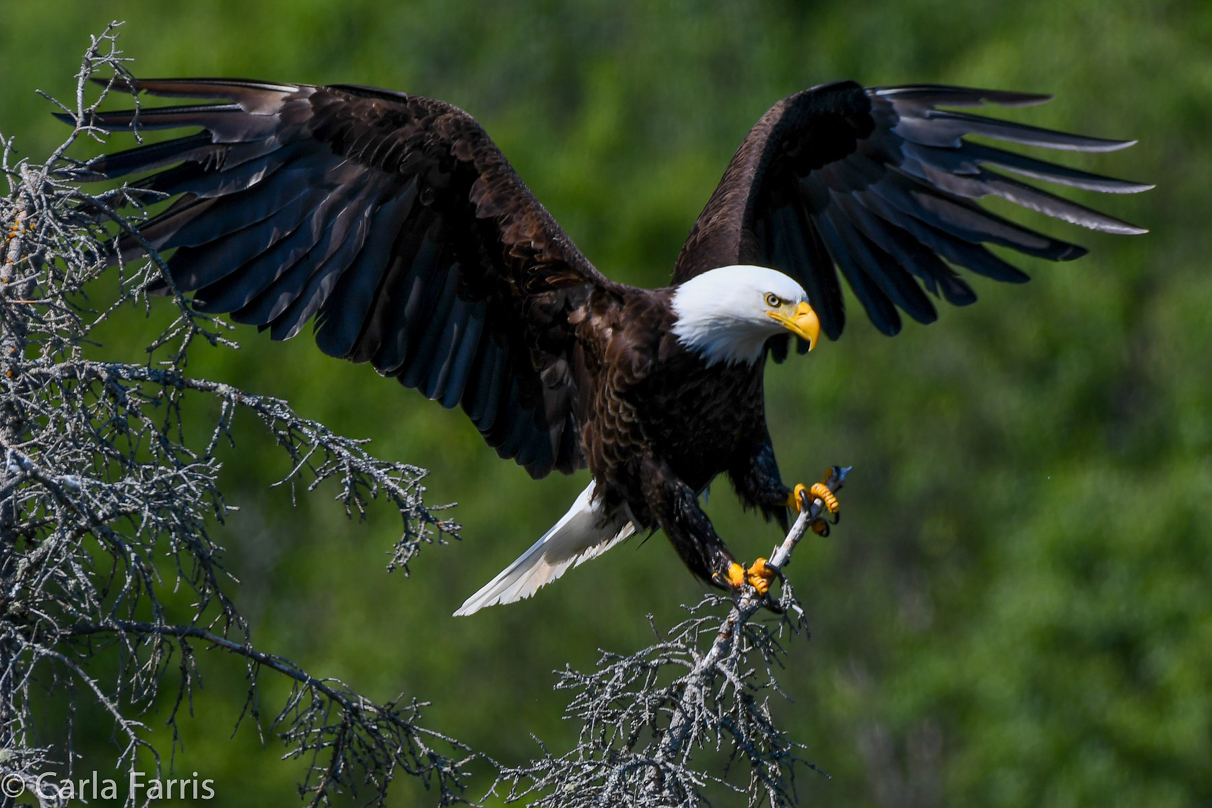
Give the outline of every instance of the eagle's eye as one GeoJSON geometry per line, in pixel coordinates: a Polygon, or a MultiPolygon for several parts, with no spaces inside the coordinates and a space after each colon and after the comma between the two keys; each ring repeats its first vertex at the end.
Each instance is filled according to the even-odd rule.
{"type": "Polygon", "coordinates": [[[784,302],[776,295],[772,293],[768,293],[765,297],[766,305],[772,308],[779,308],[784,302]]]}

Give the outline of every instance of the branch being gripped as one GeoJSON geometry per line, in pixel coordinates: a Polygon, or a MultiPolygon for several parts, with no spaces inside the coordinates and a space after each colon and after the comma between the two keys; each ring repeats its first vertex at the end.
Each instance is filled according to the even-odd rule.
{"type": "MultiPolygon", "coordinates": [[[[649,793],[659,791],[663,782],[662,769],[664,765],[677,765],[686,753],[686,742],[698,724],[698,717],[706,707],[709,695],[717,675],[727,676],[732,672],[726,669],[726,662],[732,657],[737,635],[754,614],[767,602],[767,596],[746,583],[740,596],[721,625],[717,637],[708,651],[698,658],[692,670],[684,677],[683,698],[674,709],[669,725],[658,746],[646,785],[649,793]]],[[[793,550],[813,524],[823,520],[826,504],[819,498],[814,498],[804,506],[783,542],[773,550],[767,564],[781,576],[781,571],[790,561],[793,550]]],[[[834,494],[841,489],[851,467],[832,466],[823,484],[834,494]]],[[[791,608],[798,610],[793,599],[789,599],[791,608]]],[[[771,787],[777,788],[778,784],[770,783],[771,787]]]]}
{"type": "MultiPolygon", "coordinates": [[[[813,498],[801,511],[784,541],[772,551],[771,558],[765,563],[779,573],[790,561],[791,553],[809,528],[818,522],[823,522],[823,513],[826,504],[819,498],[813,498]]],[[[852,467],[832,466],[823,483],[835,495],[842,487],[852,467]]]]}
{"type": "MultiPolygon", "coordinates": [[[[766,597],[747,583],[743,587],[741,596],[734,604],[733,608],[721,627],[719,636],[709,651],[691,673],[692,677],[700,668],[709,669],[712,664],[727,655],[736,629],[749,620],[766,602],[766,597]]],[[[799,542],[815,523],[824,522],[825,504],[820,498],[812,498],[802,509],[783,542],[774,548],[765,565],[782,577],[782,569],[790,563],[792,553],[799,542]]],[[[832,466],[823,483],[835,495],[842,487],[852,467],[832,466]]]]}

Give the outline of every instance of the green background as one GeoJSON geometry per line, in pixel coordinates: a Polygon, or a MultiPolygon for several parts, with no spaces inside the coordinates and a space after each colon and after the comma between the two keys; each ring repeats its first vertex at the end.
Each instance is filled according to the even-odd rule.
{"type": "MultiPolygon", "coordinates": [[[[1037,280],[1019,288],[974,280],[982,302],[887,340],[852,305],[845,336],[768,373],[769,420],[786,479],[812,482],[830,462],[855,466],[839,529],[801,547],[790,570],[814,634],[794,641],[774,715],[832,780],[807,771],[797,782],[803,804],[837,806],[1212,805],[1212,361],[1212,276],[1207,266],[1212,168],[1212,3],[1085,0],[711,3],[389,2],[305,0],[288,3],[8,3],[0,29],[0,130],[36,161],[64,134],[35,87],[67,99],[88,36],[114,17],[127,20],[121,42],[139,76],[209,75],[377,85],[442,98],[474,114],[592,262],[614,279],[662,286],[687,231],[749,126],[779,97],[839,77],[868,83],[939,82],[1056,93],[1058,101],[1010,117],[1100,136],[1138,138],[1141,144],[1117,155],[1065,156],[1064,163],[1159,185],[1147,195],[1097,199],[1106,210],[1152,229],[1146,237],[1108,237],[1019,217],[1093,249],[1078,263],[1020,262],[1037,280]]],[[[271,484],[289,465],[249,418],[223,470],[230,502],[242,508],[217,535],[241,584],[235,595],[260,645],[382,701],[401,692],[431,701],[426,722],[509,764],[535,755],[534,732],[560,754],[575,740],[552,669],[591,667],[600,648],[629,652],[650,642],[646,613],[668,627],[701,592],[663,538],[627,544],[522,603],[455,620],[450,612],[557,520],[588,478],[535,481],[485,448],[469,422],[370,372],[320,356],[307,337],[279,345],[239,327],[240,352],[200,351],[190,363],[195,373],[289,399],[305,415],[372,442],[376,453],[431,468],[430,502],[457,501],[464,541],[423,551],[410,578],[384,570],[399,519],[382,506],[365,523],[349,522],[326,496],[304,498],[297,509],[271,484]]],[[[303,767],[247,723],[231,735],[244,696],[243,665],[214,651],[202,654],[203,681],[175,765],[211,778],[224,805],[290,804],[303,767]]],[[[708,508],[738,556],[765,555],[777,531],[739,508],[723,483],[708,508]]],[[[107,353],[137,362],[146,328],[135,311],[108,335],[107,353]]],[[[80,769],[103,768],[114,754],[103,723],[83,722],[80,769]]],[[[433,801],[411,783],[396,783],[394,804],[433,801]]],[[[267,676],[262,713],[272,714],[281,691],[267,676]]],[[[215,417],[199,399],[198,418],[215,417]]]]}

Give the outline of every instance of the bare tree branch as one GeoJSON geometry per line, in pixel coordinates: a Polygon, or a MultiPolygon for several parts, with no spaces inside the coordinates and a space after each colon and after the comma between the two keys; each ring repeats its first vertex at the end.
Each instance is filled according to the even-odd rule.
{"type": "MultiPolygon", "coordinates": [[[[472,752],[455,740],[420,725],[422,702],[406,699],[376,705],[339,681],[312,676],[290,660],[254,647],[250,630],[228,591],[234,584],[212,531],[230,510],[217,481],[237,411],[252,412],[285,451],[290,466],[279,483],[311,492],[330,479],[348,515],[362,517],[372,499],[384,499],[400,513],[403,529],[389,566],[406,569],[423,545],[456,537],[458,526],[423,502],[425,470],[408,464],[378,460],[364,444],[296,414],[286,402],[191,376],[184,371],[192,348],[234,348],[223,323],[195,311],[178,295],[173,296],[177,317],[149,346],[146,364],[103,362],[91,357],[97,327],[123,310],[149,310],[148,283],[167,274],[158,254],[143,267],[110,266],[112,225],[137,236],[138,217],[130,221],[118,211],[136,200],[121,188],[98,196],[83,193],[70,180],[81,166],[64,155],[80,137],[104,138],[89,122],[108,89],[92,105],[85,102],[89,78],[102,68],[127,76],[114,25],[93,40],[81,66],[74,107],[59,105],[77,124],[46,164],[11,163],[12,149],[5,140],[1,166],[11,189],[0,201],[0,223],[6,236],[0,273],[0,738],[0,777],[28,778],[51,765],[69,775],[77,762],[71,727],[40,727],[32,706],[43,688],[71,710],[80,698],[101,706],[113,722],[118,767],[153,766],[158,777],[163,761],[139,715],[152,708],[163,688],[176,688],[177,699],[168,720],[176,739],[179,708],[188,702],[198,679],[193,644],[220,646],[241,657],[248,669],[248,705],[255,704],[261,670],[289,678],[293,689],[270,726],[286,742],[287,756],[310,759],[310,773],[302,788],[313,804],[328,804],[334,794],[369,787],[372,801],[382,802],[391,778],[404,771],[435,789],[440,804],[463,801],[463,771],[472,752]],[[91,307],[87,285],[105,272],[118,273],[119,299],[100,311],[91,307]],[[202,442],[186,439],[210,407],[206,400],[220,403],[202,442]],[[117,650],[118,668],[97,661],[105,649],[117,650]],[[165,596],[183,587],[192,596],[186,599],[165,596]]],[[[147,793],[125,795],[129,806],[149,802],[147,793]]],[[[60,797],[38,793],[36,798],[52,805],[60,797]]]]}

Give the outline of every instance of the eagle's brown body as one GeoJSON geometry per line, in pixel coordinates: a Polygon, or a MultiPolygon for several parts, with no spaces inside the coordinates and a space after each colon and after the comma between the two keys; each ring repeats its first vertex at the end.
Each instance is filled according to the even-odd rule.
{"type": "Polygon", "coordinates": [[[640,526],[663,526],[691,570],[703,578],[728,567],[732,558],[697,505],[697,495],[719,474],[728,473],[746,506],[756,507],[784,522],[788,490],[780,480],[765,420],[763,386],[764,363],[707,365],[701,356],[681,345],[671,330],[676,317],[669,304],[674,290],[625,290],[621,300],[595,300],[571,314],[570,322],[576,330],[582,376],[578,380],[582,451],[608,511],[625,503],[640,526]]]}
{"type": "MultiPolygon", "coordinates": [[[[763,413],[763,366],[767,355],[783,360],[791,337],[785,332],[734,356],[724,333],[735,312],[721,311],[719,334],[709,316],[687,337],[677,296],[718,268],[772,267],[816,308],[820,329],[836,340],[844,323],[841,273],[878,329],[890,335],[900,330],[900,311],[923,323],[937,317],[929,293],[961,306],[976,298],[954,265],[1000,281],[1022,282],[1027,277],[985,247],[990,243],[1054,261],[1075,258],[1082,249],[990,214],[975,202],[988,193],[1079,225],[1117,233],[1142,230],[1021,182],[1015,175],[1091,190],[1125,192],[1147,188],[967,141],[965,135],[1051,148],[1101,152],[1129,144],[1064,134],[937,108],[1037,104],[1047,97],[929,85],[865,89],[849,81],[806,90],[777,103],[746,136],[677,259],[672,286],[651,291],[614,284],[585,260],[472,117],[443,102],[383,90],[214,79],[116,81],[118,88],[215,103],[144,109],[137,116],[141,128],[200,128],[203,132],[102,157],[79,172],[82,180],[142,175],[130,192],[175,197],[174,205],[117,244],[128,257],[151,247],[168,252],[172,281],[201,308],[267,329],[275,339],[290,338],[314,317],[317,343],[327,354],[366,363],[448,407],[461,406],[490,446],[537,477],[589,466],[595,485],[591,520],[562,519],[603,544],[572,550],[594,554],[637,527],[664,528],[688,567],[706,580],[727,569],[732,559],[699,506],[698,495],[718,474],[727,473],[745,504],[784,521],[788,490],[780,480],[763,413]],[[708,346],[732,358],[708,362],[708,346]]],[[[102,113],[88,123],[115,131],[131,125],[137,115],[128,111],[102,113]]]]}

